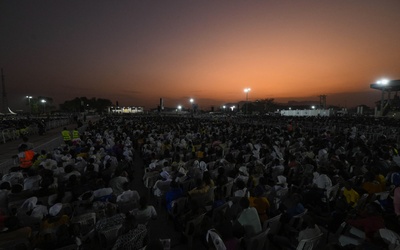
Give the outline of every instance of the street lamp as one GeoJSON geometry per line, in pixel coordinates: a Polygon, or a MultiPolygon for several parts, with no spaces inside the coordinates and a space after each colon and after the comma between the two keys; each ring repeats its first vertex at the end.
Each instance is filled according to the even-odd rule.
{"type": "Polygon", "coordinates": [[[43,102],[43,113],[45,113],[45,110],[46,100],[42,99],[41,102],[42,104],[43,102]]]}
{"type": "Polygon", "coordinates": [[[26,96],[26,97],[28,100],[29,109],[29,113],[31,113],[31,99],[34,97],[30,96],[26,96]]]}
{"type": "Polygon", "coordinates": [[[192,98],[191,97],[189,101],[191,104],[192,113],[194,113],[194,99],[192,98]]]}
{"type": "Polygon", "coordinates": [[[314,104],[313,106],[310,107],[314,110],[315,108],[314,104]]]}
{"type": "MultiPolygon", "coordinates": [[[[384,96],[385,88],[383,88],[385,87],[381,88],[382,92],[381,99],[380,115],[383,116],[384,100],[384,96]]],[[[391,80],[385,79],[381,79],[376,82],[376,84],[381,85],[387,85],[390,81],[391,80]]],[[[389,100],[390,98],[390,91],[389,93],[389,100]]]]}
{"type": "Polygon", "coordinates": [[[181,105],[178,105],[177,108],[178,111],[181,111],[182,107],[181,105]]]}
{"type": "Polygon", "coordinates": [[[244,91],[246,94],[246,115],[248,112],[248,93],[252,90],[249,88],[245,88],[244,91]]]}

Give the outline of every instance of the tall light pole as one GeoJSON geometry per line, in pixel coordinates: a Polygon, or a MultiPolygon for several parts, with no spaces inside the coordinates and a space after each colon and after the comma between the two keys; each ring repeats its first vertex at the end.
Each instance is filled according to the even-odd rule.
{"type": "Polygon", "coordinates": [[[45,113],[45,110],[46,100],[42,99],[41,102],[43,105],[43,113],[45,113]]]}
{"type": "Polygon", "coordinates": [[[189,102],[191,103],[191,108],[193,114],[194,112],[194,99],[192,98],[190,98],[189,102]]]}
{"type": "MultiPolygon", "coordinates": [[[[382,87],[381,90],[382,90],[380,108],[380,116],[383,116],[384,101],[384,97],[385,87],[382,87]]],[[[387,85],[390,81],[387,79],[383,79],[379,80],[375,83],[383,86],[387,85]]]]}
{"type": "Polygon", "coordinates": [[[31,99],[34,97],[30,96],[26,96],[26,97],[28,100],[29,109],[29,113],[31,113],[31,99]]]}
{"type": "Polygon", "coordinates": [[[246,115],[248,112],[248,93],[252,90],[249,88],[245,88],[244,91],[246,94],[246,115]]]}

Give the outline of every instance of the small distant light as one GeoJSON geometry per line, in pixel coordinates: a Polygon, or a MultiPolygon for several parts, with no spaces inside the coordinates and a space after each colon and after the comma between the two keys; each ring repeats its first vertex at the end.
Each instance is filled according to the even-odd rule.
{"type": "Polygon", "coordinates": [[[310,107],[313,109],[315,109],[315,106],[310,107]]]}

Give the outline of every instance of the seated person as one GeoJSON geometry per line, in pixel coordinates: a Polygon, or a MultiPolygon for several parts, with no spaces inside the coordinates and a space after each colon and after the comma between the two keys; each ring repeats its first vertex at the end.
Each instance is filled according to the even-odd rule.
{"type": "Polygon", "coordinates": [[[234,197],[249,197],[250,195],[246,187],[246,185],[243,180],[239,179],[236,182],[236,186],[237,190],[234,193],[234,197]]]}
{"type": "Polygon", "coordinates": [[[129,182],[125,182],[123,185],[123,190],[124,190],[121,194],[117,196],[117,200],[116,198],[117,203],[120,202],[124,203],[125,202],[130,202],[132,201],[136,203],[139,201],[140,197],[137,191],[133,190],[130,190],[129,186],[129,182]]]}
{"type": "Polygon", "coordinates": [[[198,178],[197,180],[196,178],[196,187],[188,192],[189,195],[191,196],[200,195],[198,194],[203,194],[207,193],[210,188],[210,186],[206,185],[206,184],[202,179],[198,178]]]}
{"type": "Polygon", "coordinates": [[[245,236],[248,237],[254,236],[260,233],[262,229],[259,216],[258,217],[258,212],[255,207],[250,207],[250,203],[248,198],[244,197],[242,197],[239,202],[241,207],[243,208],[243,210],[240,214],[237,220],[245,229],[246,233],[245,236]]]}
{"type": "Polygon", "coordinates": [[[183,191],[182,189],[177,182],[173,181],[171,181],[170,185],[170,189],[166,194],[166,202],[167,210],[171,212],[172,206],[171,207],[172,201],[173,201],[183,196],[183,191]]]}
{"type": "Polygon", "coordinates": [[[134,209],[131,213],[135,216],[136,221],[140,224],[147,224],[150,219],[151,219],[155,220],[157,217],[157,213],[154,207],[155,206],[148,205],[147,197],[145,196],[141,196],[139,202],[139,207],[138,209],[134,209]]]}
{"type": "Polygon", "coordinates": [[[273,244],[282,248],[289,249],[296,249],[296,247],[299,243],[300,241],[304,240],[308,240],[316,237],[320,235],[321,231],[317,224],[315,223],[315,219],[309,215],[305,215],[304,217],[305,227],[293,238],[280,235],[274,235],[271,237],[271,241],[273,244]]]}
{"type": "Polygon", "coordinates": [[[267,198],[263,196],[262,190],[258,190],[257,192],[252,192],[254,193],[250,198],[249,196],[250,206],[256,208],[257,211],[261,222],[262,223],[268,219],[268,214],[270,206],[270,204],[267,198]]]}
{"type": "Polygon", "coordinates": [[[128,214],[121,228],[118,233],[118,238],[112,249],[114,250],[123,249],[139,249],[146,245],[147,239],[147,229],[145,225],[139,224],[137,222],[134,215],[128,214]]]}
{"type": "Polygon", "coordinates": [[[365,210],[360,213],[356,218],[347,220],[346,223],[364,232],[366,238],[368,239],[372,239],[374,235],[378,230],[383,228],[385,227],[385,223],[381,213],[381,209],[380,205],[374,202],[373,202],[366,204],[365,210]]]}
{"type": "Polygon", "coordinates": [[[343,195],[347,204],[353,208],[357,206],[358,201],[360,198],[360,196],[357,191],[354,190],[351,182],[347,181],[344,184],[343,195]]]}

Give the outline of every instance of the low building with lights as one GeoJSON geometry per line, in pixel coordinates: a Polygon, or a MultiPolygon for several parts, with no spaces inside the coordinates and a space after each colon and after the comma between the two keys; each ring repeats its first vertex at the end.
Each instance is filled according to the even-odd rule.
{"type": "Polygon", "coordinates": [[[113,106],[108,108],[108,113],[113,114],[131,114],[144,113],[144,107],[117,107],[113,106]]]}
{"type": "Polygon", "coordinates": [[[330,116],[334,114],[334,111],[330,109],[313,109],[297,110],[293,110],[289,109],[287,110],[280,110],[280,115],[283,116],[318,116],[325,117],[330,116]]]}

